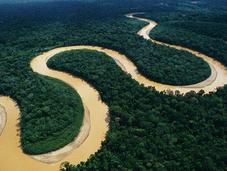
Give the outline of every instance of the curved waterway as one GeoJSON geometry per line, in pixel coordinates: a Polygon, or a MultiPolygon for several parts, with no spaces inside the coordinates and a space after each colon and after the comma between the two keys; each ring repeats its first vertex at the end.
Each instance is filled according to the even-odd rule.
{"type": "MultiPolygon", "coordinates": [[[[63,148],[53,152],[41,155],[34,156],[30,156],[23,153],[20,144],[19,128],[18,127],[20,110],[14,101],[8,97],[0,97],[0,105],[5,107],[0,109],[0,122],[3,121],[0,125],[3,125],[7,117],[6,125],[0,137],[0,161],[2,161],[0,165],[0,171],[9,171],[13,170],[18,171],[29,171],[33,170],[44,171],[54,171],[59,170],[61,163],[65,161],[68,161],[72,163],[78,164],[82,161],[86,161],[90,155],[95,153],[101,146],[101,142],[105,140],[105,136],[108,129],[108,108],[100,99],[99,93],[90,85],[81,79],[62,72],[52,70],[47,67],[46,63],[48,59],[59,51],[56,49],[38,56],[31,61],[31,66],[34,72],[44,75],[59,79],[63,81],[75,89],[79,94],[83,102],[85,109],[84,120],[79,135],[74,139],[76,140],[63,148]]],[[[64,52],[67,48],[65,50],[62,48],[64,52]]]]}
{"type": "Polygon", "coordinates": [[[44,171],[54,171],[59,169],[62,162],[67,161],[77,164],[88,159],[90,155],[95,153],[101,146],[101,142],[105,139],[106,132],[108,131],[108,107],[100,100],[99,93],[90,85],[81,79],[59,71],[52,70],[47,67],[46,63],[50,58],[59,53],[71,50],[85,49],[94,50],[105,53],[110,57],[113,58],[120,68],[131,75],[133,79],[146,86],[150,86],[155,87],[158,91],[171,90],[178,90],[183,93],[189,92],[190,90],[198,91],[202,89],[207,93],[211,91],[215,91],[217,87],[222,86],[227,83],[227,72],[222,64],[207,56],[183,47],[170,45],[150,39],[149,32],[158,24],[150,20],[136,17],[129,13],[128,17],[142,20],[149,23],[149,24],[137,33],[140,35],[156,43],[180,50],[185,50],[203,59],[210,65],[212,72],[210,77],[206,80],[197,84],[186,86],[174,86],[162,84],[153,81],[146,78],[139,73],[135,65],[124,55],[112,50],[94,46],[74,46],[57,48],[44,53],[34,58],[31,62],[31,67],[34,72],[61,80],[74,88],[78,92],[82,99],[85,109],[84,121],[79,134],[75,139],[76,140],[65,147],[54,152],[36,156],[30,156],[23,153],[20,146],[20,134],[18,126],[20,109],[19,109],[14,101],[8,97],[0,97],[0,162],[1,160],[0,171],[29,171],[33,170],[44,171]]]}
{"type": "Polygon", "coordinates": [[[190,91],[194,91],[197,92],[201,90],[203,90],[207,93],[216,91],[217,88],[220,87],[224,86],[227,82],[227,71],[225,66],[213,58],[201,53],[191,49],[187,48],[181,46],[173,45],[155,40],[150,37],[149,34],[152,30],[154,28],[159,24],[155,22],[156,21],[135,16],[137,14],[143,14],[141,13],[130,13],[132,14],[127,14],[126,17],[139,20],[148,23],[148,25],[142,28],[137,34],[141,36],[145,39],[150,41],[156,44],[165,46],[179,50],[187,51],[188,52],[196,56],[197,57],[202,59],[208,63],[210,67],[211,71],[211,75],[205,80],[199,83],[191,85],[185,86],[173,86],[156,83],[155,83],[151,86],[154,86],[158,91],[171,90],[175,91],[178,90],[182,93],[186,93],[190,91]]]}

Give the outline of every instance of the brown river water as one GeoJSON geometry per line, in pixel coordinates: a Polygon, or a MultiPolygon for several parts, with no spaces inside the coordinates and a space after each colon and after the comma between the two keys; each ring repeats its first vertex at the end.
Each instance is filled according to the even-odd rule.
{"type": "Polygon", "coordinates": [[[155,43],[167,46],[181,50],[185,50],[196,55],[198,57],[206,61],[210,66],[212,71],[210,77],[202,82],[197,84],[186,86],[174,86],[161,84],[148,79],[139,74],[135,65],[124,55],[112,50],[94,46],[74,46],[57,48],[44,53],[34,58],[31,62],[31,67],[33,71],[43,75],[49,76],[63,81],[74,88],[78,92],[81,97],[86,110],[83,124],[80,133],[73,143],[71,143],[63,148],[51,153],[37,156],[30,156],[23,153],[20,146],[20,134],[18,125],[19,121],[19,109],[14,101],[8,97],[0,97],[0,134],[0,156],[0,171],[32,171],[30,170],[39,171],[54,171],[59,170],[61,163],[65,161],[68,161],[72,163],[77,164],[88,159],[90,155],[95,153],[101,146],[101,142],[105,140],[105,136],[108,129],[108,108],[104,103],[100,101],[99,94],[93,87],[81,79],[62,72],[51,70],[46,65],[47,60],[58,53],[71,50],[84,49],[88,49],[103,52],[114,59],[121,69],[130,74],[133,79],[146,86],[154,86],[158,91],[171,90],[178,90],[183,93],[193,90],[198,91],[202,89],[207,93],[211,91],[215,91],[217,87],[220,87],[227,83],[227,72],[225,67],[220,63],[207,56],[183,47],[170,45],[150,39],[149,32],[158,24],[150,20],[134,17],[132,13],[126,17],[142,20],[149,24],[137,33],[147,39],[148,39],[155,43]]]}

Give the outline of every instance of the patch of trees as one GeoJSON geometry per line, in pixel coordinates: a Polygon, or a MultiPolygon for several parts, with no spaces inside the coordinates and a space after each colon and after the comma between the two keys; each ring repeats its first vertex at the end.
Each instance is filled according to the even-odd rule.
{"type": "Polygon", "coordinates": [[[24,60],[21,57],[19,61],[9,63],[10,59],[8,58],[2,63],[0,68],[2,72],[0,73],[1,79],[1,84],[0,89],[1,95],[11,96],[17,103],[20,109],[20,123],[19,123],[21,134],[21,145],[24,152],[30,154],[40,154],[52,151],[63,147],[74,140],[75,136],[77,136],[82,125],[84,109],[79,95],[70,87],[60,81],[28,72],[24,69],[20,63],[20,60],[24,60]],[[17,72],[20,68],[21,72],[17,72]],[[13,67],[18,68],[17,70],[13,67]]]}
{"type": "Polygon", "coordinates": [[[202,90],[198,94],[191,92],[183,96],[178,92],[159,93],[152,88],[145,88],[139,84],[121,70],[111,58],[100,52],[85,50],[78,50],[59,54],[52,58],[48,62],[48,66],[54,69],[70,73],[83,78],[91,84],[100,92],[101,98],[110,107],[110,130],[107,135],[106,141],[102,143],[102,148],[85,163],[82,163],[76,167],[67,162],[61,170],[66,171],[97,170],[161,170],[165,171],[169,170],[212,171],[223,171],[227,169],[226,150],[227,134],[227,87],[219,89],[217,93],[213,93],[204,95],[202,90]]]}
{"type": "Polygon", "coordinates": [[[203,22],[199,21],[195,22],[189,21],[173,21],[171,22],[167,22],[163,24],[161,24],[165,26],[166,27],[175,27],[179,29],[183,29],[190,32],[194,32],[194,33],[202,35],[219,39],[223,39],[223,40],[227,41],[227,31],[226,33],[227,28],[227,24],[210,22],[203,22]]]}
{"type": "MultiPolygon", "coordinates": [[[[68,86],[63,82],[52,79],[45,77],[41,77],[34,82],[36,86],[29,89],[26,88],[24,91],[17,92],[13,95],[19,103],[19,105],[21,108],[21,120],[20,124],[22,133],[21,137],[23,150],[27,153],[32,154],[40,154],[58,149],[64,146],[73,141],[78,134],[83,121],[84,110],[82,102],[80,97],[75,90],[68,86]],[[44,84],[46,86],[41,86],[44,84]]],[[[32,82],[28,84],[32,84],[32,82]]]]}
{"type": "MultiPolygon", "coordinates": [[[[227,45],[225,41],[221,39],[209,37],[210,36],[200,34],[183,29],[175,27],[176,26],[171,26],[168,24],[161,24],[156,27],[156,28],[152,30],[150,34],[153,38],[164,42],[168,42],[172,44],[181,45],[198,51],[214,58],[227,65],[227,45]]],[[[209,30],[208,28],[208,31],[203,33],[208,35],[209,30]]],[[[216,34],[218,35],[222,34],[222,30],[219,30],[221,34],[216,34]]],[[[199,30],[202,31],[202,29],[199,30]]],[[[195,31],[198,32],[200,31],[195,31]]]]}
{"type": "Polygon", "coordinates": [[[184,22],[197,22],[195,23],[202,22],[216,23],[223,24],[227,24],[227,13],[225,9],[226,8],[227,8],[226,6],[223,6],[223,9],[214,9],[208,8],[205,10],[202,8],[198,7],[198,5],[194,5],[198,8],[193,8],[185,9],[183,4],[181,4],[177,8],[169,10],[157,10],[159,11],[152,10],[148,10],[146,13],[137,15],[142,16],[145,18],[149,18],[158,22],[159,23],[174,21],[175,22],[181,21],[184,22]]]}
{"type": "MultiPolygon", "coordinates": [[[[184,46],[195,50],[205,54],[214,58],[227,65],[227,44],[226,42],[227,34],[225,30],[227,29],[227,15],[226,10],[223,10],[227,7],[223,5],[223,8],[219,8],[215,7],[214,9],[208,7],[205,11],[203,8],[183,10],[173,10],[169,12],[162,11],[158,12],[153,12],[142,14],[139,16],[150,18],[158,22],[160,24],[150,32],[150,36],[158,40],[169,43],[184,46]]],[[[210,4],[212,2],[206,2],[210,4]]]]}

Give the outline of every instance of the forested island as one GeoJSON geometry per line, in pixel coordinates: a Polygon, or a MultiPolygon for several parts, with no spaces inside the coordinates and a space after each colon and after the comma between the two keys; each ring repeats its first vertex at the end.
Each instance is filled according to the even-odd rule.
{"type": "MultiPolygon", "coordinates": [[[[138,15],[155,21],[159,24],[149,33],[153,39],[190,48],[212,57],[227,66],[227,15],[226,11],[227,5],[224,0],[219,0],[215,3],[210,0],[202,0],[196,3],[189,0],[166,0],[162,2],[155,0],[130,1],[126,0],[103,0],[91,2],[63,2],[29,3],[13,5],[0,5],[0,95],[9,96],[16,101],[20,109],[21,115],[19,124],[21,133],[21,147],[25,154],[43,154],[63,147],[72,141],[79,133],[84,114],[84,108],[79,94],[64,82],[40,75],[32,71],[30,63],[34,57],[54,48],[78,45],[92,45],[115,50],[127,56],[136,66],[139,72],[149,79],[164,84],[182,86],[198,83],[208,78],[211,73],[209,65],[204,61],[189,53],[153,43],[135,34],[148,23],[125,17],[125,14],[133,12],[146,12],[138,15]]],[[[206,94],[202,91],[183,94],[177,91],[158,92],[154,87],[145,87],[132,79],[130,75],[121,70],[114,60],[103,53],[90,50],[76,50],[62,53],[56,55],[48,61],[48,67],[80,77],[98,90],[101,100],[109,106],[109,130],[101,148],[86,161],[76,165],[66,162],[62,167],[62,171],[92,170],[143,170],[166,171],[172,170],[207,171],[227,171],[227,86],[221,87],[217,91],[206,94]]]]}

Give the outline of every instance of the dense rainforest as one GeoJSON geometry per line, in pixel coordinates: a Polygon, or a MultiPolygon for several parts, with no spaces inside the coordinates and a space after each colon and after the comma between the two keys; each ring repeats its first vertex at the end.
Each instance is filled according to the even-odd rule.
{"type": "MultiPolygon", "coordinates": [[[[128,19],[124,15],[128,10],[129,7],[119,8],[120,4],[113,6],[113,11],[109,15],[109,10],[105,8],[105,4],[85,4],[81,2],[61,2],[57,3],[32,3],[17,5],[0,5],[0,21],[1,25],[0,30],[0,46],[1,50],[0,57],[1,66],[0,89],[1,95],[6,95],[10,96],[17,101],[21,111],[21,141],[24,152],[31,154],[38,154],[50,151],[61,147],[70,142],[75,134],[71,134],[71,139],[64,138],[69,132],[79,128],[80,124],[78,120],[78,126],[65,126],[73,123],[67,119],[71,117],[77,117],[81,118],[81,109],[75,109],[79,112],[72,112],[76,105],[71,105],[71,98],[65,94],[68,99],[61,103],[61,106],[57,106],[61,98],[57,99],[56,96],[63,94],[54,87],[53,81],[44,81],[47,79],[32,72],[29,64],[32,58],[39,54],[55,47],[82,44],[95,45],[114,49],[126,55],[137,65],[140,72],[153,80],[164,83],[182,85],[195,83],[206,79],[210,73],[210,69],[205,62],[186,52],[182,52],[153,44],[136,35],[136,32],[146,24],[137,21],[128,19]],[[37,118],[38,122],[45,122],[45,126],[34,125],[32,120],[25,118],[37,118]],[[61,120],[56,117],[59,113],[58,108],[61,108],[65,112],[61,120]],[[48,111],[48,115],[44,115],[47,111],[43,108],[57,109],[48,111]],[[62,134],[61,132],[62,128],[69,129],[62,134]],[[51,89],[48,93],[48,99],[44,92],[51,89]],[[53,142],[59,141],[58,145],[53,142]],[[65,119],[65,123],[60,122],[65,119]],[[53,121],[49,118],[55,118],[53,121]]],[[[58,89],[66,89],[66,87],[61,84],[58,89]]]]}
{"type": "MultiPolygon", "coordinates": [[[[72,24],[72,15],[67,19],[71,21],[63,21],[52,25],[48,25],[42,29],[48,30],[41,33],[44,36],[49,35],[46,37],[41,37],[48,48],[48,43],[58,46],[77,45],[85,44],[90,45],[94,45],[113,49],[120,52],[130,58],[136,65],[142,74],[155,81],[167,84],[178,85],[188,85],[200,82],[209,77],[211,71],[208,65],[202,60],[184,51],[179,51],[162,46],[153,44],[136,35],[136,32],[143,27],[147,23],[139,23],[133,19],[129,19],[124,16],[124,12],[113,16],[105,20],[101,20],[92,21],[90,18],[81,23],[83,18],[78,18],[78,23],[72,24]]],[[[9,36],[13,37],[19,35],[24,35],[24,30],[18,33],[18,30],[15,35],[11,32],[8,36],[9,31],[6,27],[6,31],[3,30],[2,37],[3,41],[9,41],[9,36]]],[[[13,42],[19,46],[25,46],[26,48],[34,46],[33,41],[23,39],[18,42],[13,42]]],[[[32,34],[27,32],[28,37],[25,38],[35,39],[39,38],[37,41],[41,41],[39,33],[32,34]]],[[[97,13],[96,15],[106,15],[97,13]]],[[[35,45],[37,48],[41,45],[35,45]]],[[[82,16],[83,14],[77,14],[82,16]]],[[[95,15],[91,13],[90,15],[95,15]]],[[[13,23],[13,28],[15,23],[13,23]]]]}
{"type": "Polygon", "coordinates": [[[158,13],[149,12],[144,14],[139,14],[141,16],[152,19],[158,22],[158,26],[150,32],[150,36],[155,39],[165,42],[168,42],[172,44],[181,45],[203,53],[218,60],[226,65],[227,65],[227,42],[226,44],[227,36],[227,15],[226,10],[221,11],[221,12],[216,9],[212,10],[214,11],[208,10],[204,11],[196,10],[189,10],[185,11],[185,10],[180,9],[175,11],[158,13]]]}
{"type": "Polygon", "coordinates": [[[104,143],[102,149],[87,162],[80,165],[76,168],[70,165],[66,164],[66,171],[84,170],[165,170],[216,171],[223,171],[227,169],[226,162],[226,156],[227,124],[226,106],[227,98],[227,88],[220,89],[216,94],[203,95],[202,91],[197,94],[193,92],[189,93],[184,96],[178,93],[174,94],[159,93],[152,89],[145,88],[141,86],[128,75],[121,70],[110,57],[98,52],[85,50],[79,50],[59,54],[52,58],[48,62],[48,66],[54,69],[66,72],[84,79],[93,85],[100,93],[102,99],[110,108],[110,130],[104,143]]]}
{"type": "MultiPolygon", "coordinates": [[[[35,3],[12,5],[0,5],[0,94],[10,96],[17,102],[21,110],[21,116],[20,120],[22,149],[29,154],[38,154],[48,152],[61,147],[70,142],[77,134],[83,118],[83,107],[79,95],[63,82],[38,75],[32,71],[29,64],[33,57],[41,53],[57,47],[83,44],[100,46],[116,50],[124,54],[138,67],[139,71],[147,77],[158,82],[176,85],[184,85],[199,82],[207,78],[210,74],[210,69],[205,62],[188,53],[153,44],[136,35],[137,31],[147,24],[127,18],[123,15],[130,12],[146,11],[148,16],[160,23],[160,27],[170,26],[170,34],[175,34],[175,29],[179,30],[179,36],[173,35],[168,42],[177,41],[184,46],[185,36],[192,34],[202,38],[192,47],[214,57],[227,65],[225,49],[224,45],[226,36],[223,32],[226,22],[225,1],[219,0],[214,4],[211,0],[202,0],[200,5],[194,4],[189,0],[166,0],[162,3],[158,0],[130,0],[100,0],[91,3],[75,2],[35,3]],[[199,25],[218,23],[215,34],[204,28],[200,29],[192,25],[193,20],[199,25]],[[181,22],[186,22],[188,27],[184,27],[181,22]],[[214,39],[215,44],[210,43],[214,39]]],[[[153,88],[145,88],[133,80],[126,74],[109,58],[103,54],[92,51],[78,51],[61,54],[49,62],[50,67],[69,72],[86,80],[99,90],[102,100],[106,102],[110,108],[110,130],[101,149],[86,162],[77,167],[70,164],[65,165],[67,171],[76,170],[155,170],[223,171],[227,169],[226,133],[227,129],[226,107],[227,101],[227,87],[223,87],[216,92],[205,95],[202,91],[197,94],[193,92],[189,93],[184,96],[177,92],[159,93],[153,88]]],[[[195,37],[189,37],[191,42],[196,41],[195,37]]],[[[158,31],[158,26],[151,35],[158,31]]]]}

